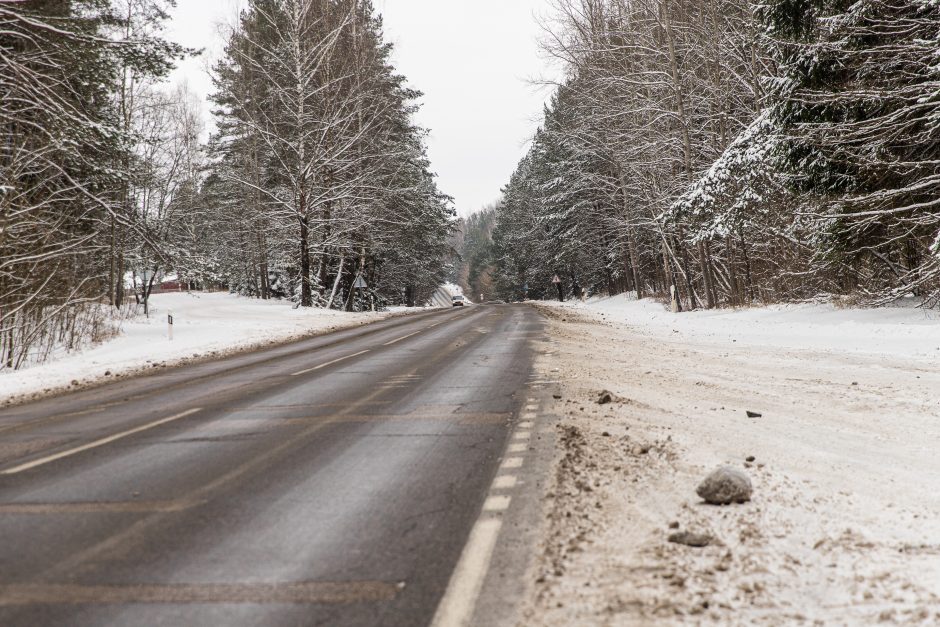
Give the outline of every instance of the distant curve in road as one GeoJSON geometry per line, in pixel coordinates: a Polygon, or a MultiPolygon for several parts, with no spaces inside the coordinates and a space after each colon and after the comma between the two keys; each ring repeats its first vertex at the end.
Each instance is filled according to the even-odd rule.
{"type": "Polygon", "coordinates": [[[485,498],[521,404],[531,368],[530,338],[542,331],[539,315],[526,306],[471,307],[402,317],[270,349],[177,369],[0,411],[0,625],[422,625],[430,622],[485,498]]]}

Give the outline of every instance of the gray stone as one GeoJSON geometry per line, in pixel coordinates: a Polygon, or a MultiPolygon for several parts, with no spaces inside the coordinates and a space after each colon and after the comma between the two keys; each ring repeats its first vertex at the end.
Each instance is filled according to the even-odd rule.
{"type": "Polygon", "coordinates": [[[747,474],[734,468],[723,466],[713,472],[698,486],[696,493],[709,504],[720,505],[725,505],[733,503],[743,503],[750,500],[752,492],[752,484],[747,474]]]}
{"type": "Polygon", "coordinates": [[[684,531],[671,534],[667,537],[669,542],[697,548],[706,547],[711,543],[712,539],[709,535],[684,531]]]}

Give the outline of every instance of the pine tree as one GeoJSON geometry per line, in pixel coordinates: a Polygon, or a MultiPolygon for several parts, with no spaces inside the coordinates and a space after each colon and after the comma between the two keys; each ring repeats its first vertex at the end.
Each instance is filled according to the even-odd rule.
{"type": "Polygon", "coordinates": [[[940,272],[934,247],[940,232],[940,205],[935,192],[939,178],[940,141],[936,138],[936,121],[940,115],[936,56],[940,8],[934,3],[915,0],[866,0],[859,2],[777,1],[768,3],[762,12],[769,34],[779,42],[776,51],[782,78],[777,84],[775,114],[787,137],[787,156],[791,169],[799,174],[794,188],[806,196],[820,229],[815,245],[820,265],[841,275],[841,289],[883,293],[889,298],[911,292],[940,294],[940,272]]]}
{"type": "Polygon", "coordinates": [[[125,164],[130,142],[119,121],[115,103],[122,67],[157,76],[165,74],[182,50],[156,37],[144,36],[125,41],[112,36],[125,22],[106,0],[39,0],[0,5],[0,124],[3,136],[0,145],[0,346],[3,367],[17,367],[29,359],[41,359],[64,337],[66,347],[76,346],[96,335],[102,324],[90,303],[111,292],[114,281],[108,281],[109,224],[118,224],[133,230],[132,216],[115,201],[126,177],[125,164]],[[76,324],[77,319],[90,320],[87,325],[76,324]]]}

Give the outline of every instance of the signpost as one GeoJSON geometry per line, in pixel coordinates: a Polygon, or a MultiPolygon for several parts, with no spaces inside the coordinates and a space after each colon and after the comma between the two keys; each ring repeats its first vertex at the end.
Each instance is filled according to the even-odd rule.
{"type": "Polygon", "coordinates": [[[149,296],[147,288],[149,283],[148,271],[143,269],[142,276],[142,290],[144,309],[146,318],[149,318],[149,296]]]}
{"type": "MultiPolygon", "coordinates": [[[[354,289],[358,290],[359,294],[359,301],[361,305],[362,300],[362,296],[361,291],[368,288],[367,282],[364,279],[360,273],[357,277],[353,285],[354,289]]],[[[374,304],[373,307],[374,311],[374,304]]]]}
{"type": "Polygon", "coordinates": [[[168,338],[171,342],[173,339],[173,329],[174,319],[172,313],[172,311],[168,311],[168,338]]]}
{"type": "Polygon", "coordinates": [[[558,290],[558,297],[560,302],[564,302],[564,296],[563,291],[562,282],[559,276],[555,274],[552,279],[552,283],[555,284],[558,290]]]}

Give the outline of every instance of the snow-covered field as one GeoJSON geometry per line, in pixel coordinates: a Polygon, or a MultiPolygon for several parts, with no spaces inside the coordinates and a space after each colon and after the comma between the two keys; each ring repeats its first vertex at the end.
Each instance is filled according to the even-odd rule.
{"type": "Polygon", "coordinates": [[[630,325],[639,332],[666,333],[717,344],[741,343],[754,346],[861,353],[909,358],[925,358],[940,361],[940,311],[920,309],[910,299],[889,307],[864,309],[835,307],[831,304],[782,305],[734,310],[699,311],[674,314],[657,302],[647,299],[641,301],[619,296],[596,298],[583,302],[549,303],[553,305],[591,313],[604,319],[630,325]]]}
{"type": "Polygon", "coordinates": [[[657,304],[619,299],[545,306],[551,338],[536,364],[541,376],[560,391],[553,408],[560,417],[557,470],[546,507],[547,521],[527,622],[542,625],[781,625],[940,624],[940,335],[938,316],[907,307],[857,311],[820,305],[673,315],[657,304]],[[725,463],[748,473],[755,488],[751,503],[722,507],[703,504],[694,491],[708,472],[725,463]],[[711,545],[697,549],[667,541],[677,530],[711,535],[711,545]],[[599,391],[612,391],[614,403],[597,404],[599,391]]]}
{"type": "Polygon", "coordinates": [[[251,299],[223,293],[165,293],[151,296],[149,319],[142,316],[126,321],[118,337],[81,352],[64,355],[49,363],[18,371],[0,372],[0,404],[61,389],[79,387],[108,378],[126,375],[155,365],[171,365],[299,338],[313,334],[375,321],[389,315],[372,313],[350,314],[330,310],[295,308],[288,302],[251,299]],[[171,310],[174,318],[173,340],[167,338],[167,315],[171,310]]]}

